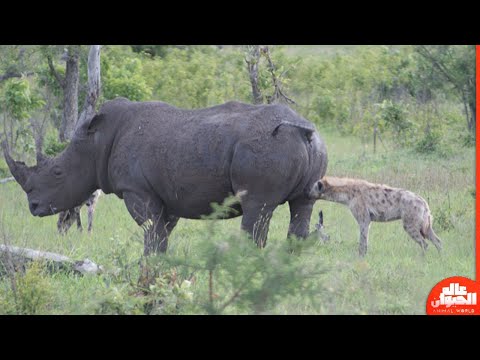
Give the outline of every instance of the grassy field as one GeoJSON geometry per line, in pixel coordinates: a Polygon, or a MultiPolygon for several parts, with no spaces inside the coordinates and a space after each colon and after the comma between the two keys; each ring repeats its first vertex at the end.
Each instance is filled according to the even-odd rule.
{"type": "MultiPolygon", "coordinates": [[[[474,184],[475,158],[474,149],[457,149],[449,156],[421,155],[405,150],[380,151],[374,155],[371,148],[352,137],[342,137],[334,133],[323,133],[329,152],[328,175],[357,177],[408,189],[417,193],[428,201],[434,217],[433,226],[445,246],[441,255],[431,245],[424,258],[419,247],[404,231],[399,221],[385,224],[372,223],[368,253],[365,259],[358,258],[358,228],[348,209],[340,205],[318,201],[315,207],[311,227],[316,222],[319,209],[323,209],[326,229],[332,239],[327,243],[315,242],[308,252],[293,256],[306,266],[322,267],[323,272],[310,280],[310,286],[319,289],[316,301],[312,302],[299,290],[276,301],[274,306],[261,312],[272,314],[425,314],[425,300],[431,288],[442,279],[453,275],[475,278],[474,218],[475,190],[474,184]]],[[[134,283],[143,248],[143,233],[129,215],[122,201],[112,195],[101,197],[95,216],[93,234],[80,233],[73,227],[65,237],[56,234],[56,217],[38,218],[30,216],[25,195],[16,183],[0,184],[0,241],[19,246],[60,253],[76,259],[88,258],[108,268],[120,267],[127,270],[123,276],[113,275],[82,277],[61,273],[50,275],[34,270],[27,272],[27,276],[17,278],[17,292],[15,300],[11,279],[4,277],[0,282],[0,313],[90,314],[99,313],[142,313],[137,305],[137,296],[128,281],[130,275],[134,283]]],[[[181,220],[170,238],[169,254],[200,261],[203,255],[201,245],[213,227],[216,238],[238,232],[240,218],[218,222],[181,220]]],[[[267,249],[274,249],[285,243],[289,217],[288,204],[277,209],[272,218],[267,249]]],[[[199,272],[191,287],[192,303],[208,291],[208,272],[199,272]]],[[[248,308],[237,306],[233,302],[224,313],[233,314],[252,313],[248,308]]],[[[179,313],[195,313],[195,307],[180,308],[179,313]]]]}

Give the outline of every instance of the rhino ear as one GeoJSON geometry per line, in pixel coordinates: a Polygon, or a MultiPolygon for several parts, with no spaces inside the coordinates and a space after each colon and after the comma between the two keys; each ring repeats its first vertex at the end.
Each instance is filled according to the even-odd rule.
{"type": "Polygon", "coordinates": [[[80,136],[85,136],[91,134],[95,132],[97,128],[99,123],[104,119],[104,115],[102,114],[96,114],[89,120],[91,121],[86,121],[79,127],[78,132],[80,136]]]}
{"type": "Polygon", "coordinates": [[[105,116],[102,114],[98,114],[94,116],[89,123],[87,129],[87,133],[90,134],[95,132],[101,122],[104,120],[105,116]]]}

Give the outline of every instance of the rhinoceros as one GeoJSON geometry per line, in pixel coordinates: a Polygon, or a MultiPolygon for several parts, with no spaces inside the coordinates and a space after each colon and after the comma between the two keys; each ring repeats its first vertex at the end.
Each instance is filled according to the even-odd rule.
{"type": "Polygon", "coordinates": [[[309,199],[307,192],[326,173],[327,161],[326,147],[312,123],[303,118],[288,107],[280,104],[266,105],[252,105],[234,101],[208,108],[189,110],[175,107],[163,102],[134,102],[124,98],[118,98],[104,103],[94,117],[78,126],[70,143],[62,153],[53,158],[37,153],[37,164],[31,167],[12,159],[5,144],[3,144],[4,155],[11,172],[26,193],[31,214],[40,217],[52,215],[82,204],[95,190],[100,189],[106,194],[112,193],[124,200],[126,207],[136,223],[145,228],[144,255],[167,251],[168,237],[180,218],[199,219],[212,212],[212,203],[220,203],[230,195],[241,194],[241,200],[225,218],[243,215],[241,228],[250,234],[259,247],[265,246],[270,219],[277,206],[288,201],[291,215],[288,234],[303,238],[308,236],[311,213],[315,200],[309,199]]]}

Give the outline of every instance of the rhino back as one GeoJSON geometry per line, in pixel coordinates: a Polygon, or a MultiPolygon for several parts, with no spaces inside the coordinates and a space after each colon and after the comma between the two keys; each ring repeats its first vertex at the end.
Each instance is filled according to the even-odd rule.
{"type": "MultiPolygon", "coordinates": [[[[111,191],[121,197],[124,191],[138,191],[153,192],[166,204],[170,211],[181,217],[196,218],[211,211],[211,202],[221,202],[227,196],[237,190],[233,188],[231,176],[232,158],[240,143],[250,151],[260,154],[264,163],[281,159],[288,163],[295,161],[295,153],[296,144],[284,144],[288,153],[282,153],[281,147],[275,146],[275,154],[269,154],[268,150],[274,140],[271,134],[274,128],[283,121],[287,121],[312,126],[309,122],[297,115],[290,108],[275,105],[257,106],[233,102],[205,109],[193,110],[180,109],[161,102],[136,103],[132,102],[122,102],[119,106],[107,105],[100,111],[105,114],[104,131],[107,135],[103,143],[111,143],[109,151],[103,151],[103,164],[111,191]],[[116,131],[109,129],[114,124],[116,131]]],[[[292,191],[292,184],[286,184],[282,190],[283,197],[292,191]]],[[[294,182],[297,183],[307,169],[298,169],[294,182]]],[[[299,142],[297,137],[279,138],[285,142],[299,142]]],[[[280,178],[278,187],[284,186],[280,178]]],[[[263,175],[261,168],[258,177],[263,175]]],[[[259,181],[255,177],[250,181],[259,181]]]]}

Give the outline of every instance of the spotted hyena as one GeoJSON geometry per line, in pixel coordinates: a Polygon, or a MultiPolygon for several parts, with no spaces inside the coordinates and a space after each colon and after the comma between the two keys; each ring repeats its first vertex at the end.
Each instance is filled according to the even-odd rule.
{"type": "Polygon", "coordinates": [[[362,257],[367,253],[368,233],[371,221],[384,222],[402,219],[404,230],[421,246],[423,254],[428,246],[426,239],[430,239],[439,252],[441,248],[441,241],[434,232],[432,228],[432,218],[428,204],[423,198],[407,190],[390,187],[386,185],[370,183],[364,180],[356,179],[329,177],[325,177],[314,185],[308,195],[313,199],[321,199],[347,205],[360,226],[360,237],[359,252],[362,257]]]}
{"type": "Polygon", "coordinates": [[[101,194],[101,190],[97,190],[82,204],[72,209],[60,212],[59,217],[57,223],[57,227],[60,234],[66,234],[69,229],[73,224],[76,220],[78,230],[82,231],[82,227],[80,213],[81,208],[83,205],[87,205],[88,221],[88,228],[87,226],[88,233],[91,233],[93,224],[93,216],[98,199],[101,194]]]}

